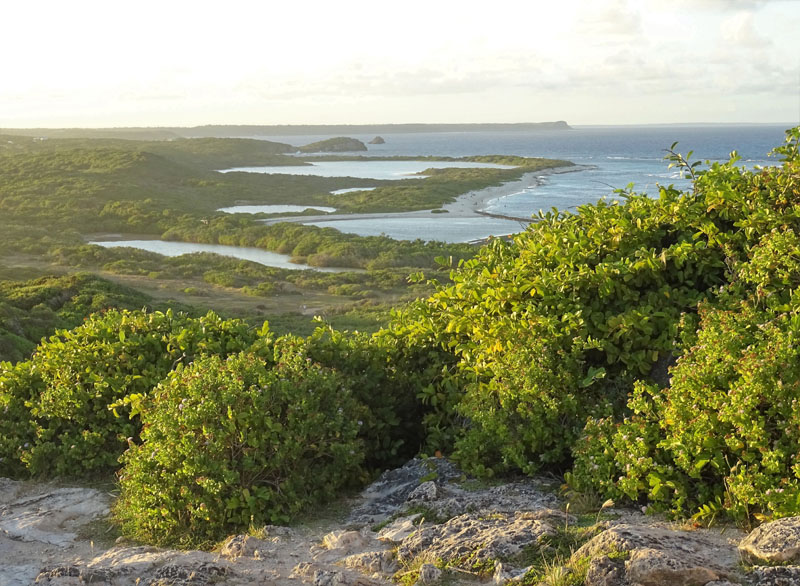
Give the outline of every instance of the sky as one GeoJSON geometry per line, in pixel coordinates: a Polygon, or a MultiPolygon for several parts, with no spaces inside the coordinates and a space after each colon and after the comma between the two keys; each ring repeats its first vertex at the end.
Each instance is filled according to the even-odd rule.
{"type": "Polygon", "coordinates": [[[525,122],[564,120],[571,124],[738,123],[800,123],[800,0],[532,0],[497,2],[470,0],[338,0],[274,1],[138,0],[134,2],[30,0],[4,3],[0,43],[0,128],[51,127],[190,126],[206,124],[321,124],[525,122]]]}

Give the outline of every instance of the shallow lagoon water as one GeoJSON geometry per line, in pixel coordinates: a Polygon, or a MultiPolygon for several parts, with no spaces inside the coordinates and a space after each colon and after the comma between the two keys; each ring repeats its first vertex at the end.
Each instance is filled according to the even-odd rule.
{"type": "Polygon", "coordinates": [[[220,208],[215,211],[227,213],[244,213],[248,214],[265,213],[271,214],[288,213],[300,213],[310,209],[328,213],[335,212],[337,208],[322,206],[296,205],[280,205],[275,204],[271,205],[243,205],[220,208]]]}
{"type": "Polygon", "coordinates": [[[489,168],[508,169],[512,166],[473,162],[457,161],[450,162],[438,161],[360,161],[324,161],[314,162],[310,165],[300,166],[285,166],[241,167],[222,170],[219,172],[244,172],[274,174],[305,175],[325,177],[351,177],[369,179],[394,180],[411,179],[420,179],[425,177],[417,174],[431,168],[489,168]]]}
{"type": "Polygon", "coordinates": [[[303,270],[312,270],[324,272],[344,272],[356,270],[336,267],[313,267],[309,265],[292,263],[289,256],[256,248],[183,242],[152,240],[118,240],[114,241],[93,241],[89,243],[109,248],[116,247],[130,247],[149,251],[170,257],[201,252],[208,252],[254,262],[267,266],[284,269],[303,270]]]}
{"type": "Polygon", "coordinates": [[[477,216],[468,218],[448,218],[446,214],[437,214],[427,218],[418,216],[399,218],[336,220],[303,223],[323,227],[331,227],[346,233],[352,233],[364,236],[378,236],[383,235],[400,240],[420,240],[451,242],[470,242],[494,236],[501,236],[523,231],[527,224],[522,222],[477,216]]]}
{"type": "Polygon", "coordinates": [[[339,195],[353,192],[364,191],[371,191],[377,188],[373,187],[357,187],[355,188],[348,188],[335,190],[328,192],[332,195],[339,195]]]}

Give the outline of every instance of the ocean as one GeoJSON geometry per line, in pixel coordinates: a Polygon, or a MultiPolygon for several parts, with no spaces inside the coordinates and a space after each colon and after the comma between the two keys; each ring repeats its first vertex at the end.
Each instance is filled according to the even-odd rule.
{"type": "MultiPolygon", "coordinates": [[[[368,146],[367,156],[422,156],[429,155],[457,157],[486,154],[500,154],[565,159],[587,168],[583,171],[541,176],[515,194],[491,201],[483,208],[490,213],[527,218],[542,210],[573,210],[579,205],[595,202],[604,197],[615,198],[614,191],[632,184],[637,192],[657,195],[659,185],[675,185],[684,189],[689,185],[664,159],[667,149],[677,141],[675,151],[685,154],[693,150],[692,160],[713,162],[727,160],[734,149],[741,158],[741,164],[751,167],[775,164],[776,160],[766,155],[775,147],[783,143],[785,131],[790,125],[673,125],[641,126],[579,126],[567,131],[528,132],[524,131],[382,134],[386,144],[368,146]]],[[[463,222],[458,226],[458,233],[448,234],[448,218],[443,213],[438,219],[442,225],[432,231],[428,221],[415,230],[413,222],[395,222],[391,225],[379,220],[347,220],[324,224],[344,231],[367,235],[383,233],[396,238],[411,239],[430,239],[433,233],[439,240],[466,241],[485,237],[488,228],[477,218],[469,223],[474,229],[465,229],[463,222]],[[392,225],[403,224],[398,232],[392,225]]],[[[265,136],[260,138],[299,146],[332,137],[328,135],[303,136],[265,136]]],[[[375,136],[354,135],[366,143],[375,136]]]]}

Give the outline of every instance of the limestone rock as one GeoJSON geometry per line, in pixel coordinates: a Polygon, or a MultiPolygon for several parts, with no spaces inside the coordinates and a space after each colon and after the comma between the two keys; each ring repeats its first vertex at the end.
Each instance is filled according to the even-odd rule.
{"type": "Polygon", "coordinates": [[[421,566],[419,570],[419,578],[418,583],[426,585],[434,584],[440,581],[443,573],[441,569],[432,564],[426,563],[421,566]]]}
{"type": "Polygon", "coordinates": [[[702,586],[711,581],[735,578],[737,571],[738,556],[734,547],[723,541],[713,539],[710,534],[670,530],[666,528],[620,524],[607,530],[595,537],[575,552],[573,559],[584,557],[596,558],[614,552],[630,552],[630,557],[626,564],[626,577],[629,582],[649,586],[702,586]]]}
{"type": "Polygon", "coordinates": [[[745,559],[757,562],[781,563],[800,560],[800,517],[789,517],[763,524],[752,531],[739,545],[739,550],[745,559]]]}
{"type": "Polygon", "coordinates": [[[146,586],[167,586],[202,585],[219,583],[220,578],[230,575],[232,572],[226,567],[210,563],[202,563],[195,566],[182,563],[176,563],[160,567],[153,578],[145,583],[146,586]]]}
{"type": "Polygon", "coordinates": [[[110,498],[102,492],[87,488],[53,488],[48,485],[42,485],[39,490],[17,498],[0,501],[0,531],[12,539],[29,542],[38,542],[60,546],[66,546],[77,538],[76,530],[94,520],[108,516],[110,508],[110,498]]]}
{"type": "Polygon", "coordinates": [[[515,583],[521,582],[525,575],[530,570],[530,566],[523,568],[514,568],[502,563],[498,561],[495,565],[495,570],[492,579],[497,586],[502,586],[510,582],[515,583]]]}
{"type": "Polygon", "coordinates": [[[758,567],[754,569],[753,574],[756,580],[752,582],[754,586],[797,586],[800,582],[800,567],[796,566],[776,566],[772,567],[758,567]]]}
{"type": "Polygon", "coordinates": [[[113,571],[113,575],[121,575],[142,576],[152,571],[159,566],[166,563],[173,557],[167,551],[148,546],[139,546],[137,547],[115,547],[94,558],[87,564],[87,568],[94,570],[100,570],[113,571]]]}
{"type": "Polygon", "coordinates": [[[625,577],[625,569],[623,563],[612,560],[607,556],[594,558],[590,561],[585,580],[585,586],[623,586],[627,584],[625,577]]]}
{"type": "Polygon", "coordinates": [[[420,513],[408,516],[399,518],[379,531],[377,535],[377,539],[383,542],[390,543],[400,543],[406,538],[420,528],[419,520],[422,516],[420,513]]]}
{"type": "Polygon", "coordinates": [[[407,502],[428,502],[436,500],[438,493],[437,487],[435,481],[426,481],[412,491],[407,498],[407,502]]]}
{"type": "Polygon", "coordinates": [[[384,472],[378,479],[361,492],[360,498],[361,502],[353,508],[346,522],[347,525],[356,526],[370,525],[384,521],[399,511],[404,507],[409,496],[419,485],[433,476],[440,482],[444,482],[461,478],[463,474],[455,465],[443,458],[431,458],[425,459],[415,458],[400,468],[384,472]]]}
{"type": "Polygon", "coordinates": [[[463,560],[468,560],[466,569],[477,563],[517,555],[526,545],[537,544],[545,535],[553,535],[557,532],[548,524],[540,520],[532,519],[521,513],[513,514],[498,513],[488,516],[469,514],[458,516],[443,524],[426,527],[408,536],[396,550],[399,562],[409,562],[420,555],[433,559],[440,559],[457,565],[463,560]]]}
{"type": "Polygon", "coordinates": [[[384,140],[381,136],[377,136],[375,137],[367,143],[370,144],[385,144],[385,138],[384,140]]]}
{"type": "Polygon", "coordinates": [[[626,565],[628,580],[633,583],[656,586],[688,585],[695,586],[702,586],[721,577],[719,572],[702,563],[695,563],[691,560],[687,560],[675,552],[658,549],[641,548],[634,550],[626,565]]]}
{"type": "Polygon", "coordinates": [[[240,557],[250,557],[258,559],[262,559],[272,551],[270,542],[247,535],[237,535],[229,538],[221,547],[220,554],[229,559],[236,559],[240,557]]]}
{"type": "Polygon", "coordinates": [[[377,573],[392,574],[398,570],[398,565],[395,559],[394,554],[391,550],[383,550],[381,551],[375,551],[365,552],[348,556],[341,560],[341,564],[346,567],[358,570],[364,573],[372,574],[377,573]]]}
{"type": "Polygon", "coordinates": [[[352,551],[367,544],[371,540],[362,533],[357,531],[334,531],[324,536],[322,542],[323,547],[330,550],[352,551]]]}
{"type": "Polygon", "coordinates": [[[389,583],[381,579],[369,578],[358,573],[334,567],[313,563],[304,562],[297,565],[289,576],[290,579],[301,579],[306,582],[310,582],[315,586],[385,586],[389,583]]]}

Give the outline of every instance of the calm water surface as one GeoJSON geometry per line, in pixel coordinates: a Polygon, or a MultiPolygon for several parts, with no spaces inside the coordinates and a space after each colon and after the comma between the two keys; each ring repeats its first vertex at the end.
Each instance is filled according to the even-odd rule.
{"type": "Polygon", "coordinates": [[[285,269],[301,269],[325,272],[345,272],[355,270],[331,267],[314,267],[302,264],[292,263],[289,256],[256,248],[183,242],[152,240],[118,240],[114,241],[93,241],[89,243],[109,248],[116,247],[130,247],[145,250],[167,256],[176,256],[201,252],[208,252],[255,262],[267,266],[285,269]]]}
{"type": "Polygon", "coordinates": [[[369,179],[396,180],[409,179],[421,179],[426,176],[417,174],[431,168],[514,168],[509,166],[472,162],[400,161],[321,161],[305,166],[284,166],[240,167],[223,170],[220,172],[245,172],[275,174],[302,175],[326,177],[349,177],[369,179]]]}
{"type": "Polygon", "coordinates": [[[336,211],[337,208],[321,206],[295,205],[240,205],[235,206],[220,208],[216,211],[227,213],[244,213],[248,214],[265,213],[271,214],[288,213],[299,213],[308,210],[316,210],[329,213],[336,211]]]}

